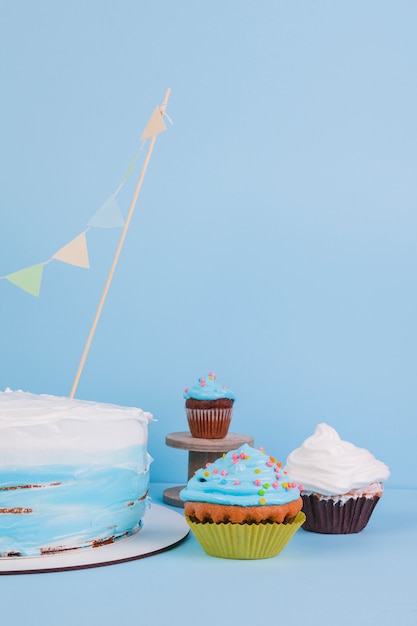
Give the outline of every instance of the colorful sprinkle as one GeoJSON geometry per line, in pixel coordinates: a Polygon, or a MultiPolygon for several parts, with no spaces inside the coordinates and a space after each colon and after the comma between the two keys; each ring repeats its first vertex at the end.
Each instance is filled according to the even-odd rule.
{"type": "Polygon", "coordinates": [[[256,486],[261,486],[261,484],[262,484],[260,480],[255,480],[254,483],[256,486]]]}

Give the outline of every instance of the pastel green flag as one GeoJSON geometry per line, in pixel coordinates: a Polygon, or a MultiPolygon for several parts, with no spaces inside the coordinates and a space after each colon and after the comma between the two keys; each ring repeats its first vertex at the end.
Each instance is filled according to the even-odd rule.
{"type": "Polygon", "coordinates": [[[5,276],[5,279],[14,284],[23,290],[35,296],[39,296],[44,263],[40,263],[5,276]]]}
{"type": "Polygon", "coordinates": [[[136,155],[135,157],[129,166],[122,179],[121,184],[122,186],[126,180],[132,173],[134,169],[139,155],[136,155]]]}

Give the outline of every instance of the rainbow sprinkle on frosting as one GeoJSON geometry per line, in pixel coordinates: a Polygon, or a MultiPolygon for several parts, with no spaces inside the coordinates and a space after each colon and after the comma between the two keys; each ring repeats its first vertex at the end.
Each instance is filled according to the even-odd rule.
{"type": "Polygon", "coordinates": [[[213,463],[207,464],[205,468],[199,469],[180,493],[181,499],[185,501],[207,502],[219,504],[245,506],[280,505],[296,500],[300,497],[300,488],[286,476],[282,482],[282,464],[273,457],[266,454],[262,447],[257,449],[245,444],[238,449],[227,453],[213,463]]]}

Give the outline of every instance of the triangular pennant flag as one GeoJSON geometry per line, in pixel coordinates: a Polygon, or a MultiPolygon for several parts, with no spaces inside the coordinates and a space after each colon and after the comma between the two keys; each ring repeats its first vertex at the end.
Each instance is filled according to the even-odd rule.
{"type": "Polygon", "coordinates": [[[141,140],[144,140],[150,137],[152,137],[166,130],[166,126],[165,125],[162,116],[162,112],[158,106],[153,113],[141,137],[141,140]]]}
{"type": "Polygon", "coordinates": [[[55,253],[52,258],[60,261],[66,263],[85,268],[90,268],[85,233],[82,233],[55,253]]]}
{"type": "Polygon", "coordinates": [[[101,228],[110,228],[123,227],[125,222],[115,197],[112,194],[88,222],[89,226],[101,228]]]}
{"type": "Polygon", "coordinates": [[[133,171],[138,158],[138,156],[137,154],[129,166],[123,177],[121,182],[119,188],[124,184],[127,179],[132,173],[133,171]]]}
{"type": "Polygon", "coordinates": [[[14,284],[23,290],[35,296],[39,296],[44,263],[40,263],[5,276],[5,279],[14,284]]]}

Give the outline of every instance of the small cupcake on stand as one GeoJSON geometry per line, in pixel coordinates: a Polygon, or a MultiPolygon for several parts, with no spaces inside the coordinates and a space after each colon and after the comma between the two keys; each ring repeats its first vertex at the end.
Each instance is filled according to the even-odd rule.
{"type": "Polygon", "coordinates": [[[190,431],[192,436],[197,438],[218,439],[226,437],[232,419],[233,407],[236,398],[233,392],[225,386],[218,383],[216,377],[212,371],[207,376],[198,380],[197,384],[190,388],[184,390],[185,405],[186,413],[190,431]]]}

